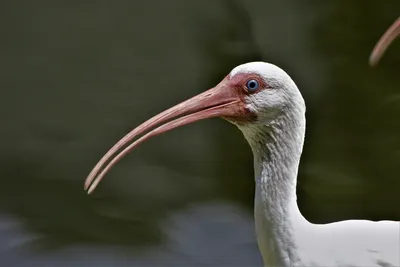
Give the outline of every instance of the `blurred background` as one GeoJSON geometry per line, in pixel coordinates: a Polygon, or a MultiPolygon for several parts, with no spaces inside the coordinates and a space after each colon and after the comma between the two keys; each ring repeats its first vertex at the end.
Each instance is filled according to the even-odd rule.
{"type": "Polygon", "coordinates": [[[0,258],[1,266],[226,266],[262,266],[254,232],[253,209],[254,183],[251,151],[238,129],[220,119],[207,120],[178,129],[153,139],[140,146],[113,169],[91,196],[82,189],[86,176],[104,153],[121,137],[137,125],[159,112],[215,85],[238,64],[259,60],[274,63],[287,71],[297,84],[307,102],[307,135],[299,173],[298,196],[300,209],[309,222],[324,223],[347,219],[400,220],[400,77],[400,41],[395,41],[376,68],[368,66],[368,56],[380,37],[399,15],[400,1],[332,0],[327,1],[307,0],[215,0],[81,1],[6,1],[0,3],[0,119],[0,258]]]}

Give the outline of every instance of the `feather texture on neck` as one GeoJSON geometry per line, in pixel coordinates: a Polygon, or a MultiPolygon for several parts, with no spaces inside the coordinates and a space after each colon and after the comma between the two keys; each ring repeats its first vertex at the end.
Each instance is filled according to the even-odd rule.
{"type": "Polygon", "coordinates": [[[297,205],[296,190],[298,168],[303,146],[305,130],[305,110],[302,105],[289,107],[272,121],[260,122],[252,126],[240,127],[253,152],[256,188],[255,203],[256,230],[260,249],[263,255],[264,261],[269,266],[294,266],[299,260],[296,251],[296,242],[295,233],[297,228],[309,224],[300,213],[297,205]]]}

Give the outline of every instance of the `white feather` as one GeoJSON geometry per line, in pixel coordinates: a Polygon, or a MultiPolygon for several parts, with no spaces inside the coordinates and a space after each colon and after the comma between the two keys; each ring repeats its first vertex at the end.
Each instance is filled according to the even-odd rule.
{"type": "Polygon", "coordinates": [[[255,207],[256,230],[259,247],[263,257],[265,266],[302,266],[306,267],[317,266],[325,267],[334,266],[370,267],[377,266],[400,266],[400,222],[388,221],[375,222],[363,220],[351,220],[322,225],[311,224],[302,215],[297,205],[296,194],[296,188],[298,167],[303,146],[305,130],[305,103],[296,85],[285,71],[272,64],[261,62],[253,62],[238,66],[231,71],[230,76],[232,77],[240,73],[255,73],[260,75],[271,88],[262,90],[255,94],[247,96],[247,107],[258,115],[256,122],[238,126],[251,146],[253,152],[256,184],[255,207]]]}

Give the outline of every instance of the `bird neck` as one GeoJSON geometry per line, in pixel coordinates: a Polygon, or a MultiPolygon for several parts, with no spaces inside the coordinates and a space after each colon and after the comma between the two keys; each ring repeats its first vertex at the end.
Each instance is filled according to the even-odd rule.
{"type": "Polygon", "coordinates": [[[264,126],[258,127],[257,131],[253,131],[252,138],[247,138],[253,151],[254,157],[255,179],[256,184],[255,197],[255,211],[256,229],[259,246],[266,266],[294,266],[299,260],[296,251],[297,245],[296,232],[303,231],[299,228],[306,227],[308,223],[301,214],[297,204],[296,189],[298,168],[303,146],[305,130],[305,123],[304,114],[301,113],[288,116],[283,116],[274,122],[270,122],[264,126]]]}

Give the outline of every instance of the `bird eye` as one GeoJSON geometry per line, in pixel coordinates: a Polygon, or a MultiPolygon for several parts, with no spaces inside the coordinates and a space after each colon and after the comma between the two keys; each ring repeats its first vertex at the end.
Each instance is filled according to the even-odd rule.
{"type": "Polygon", "coordinates": [[[256,80],[252,79],[248,81],[247,80],[246,86],[248,91],[251,92],[255,92],[259,87],[259,82],[256,80]]]}

